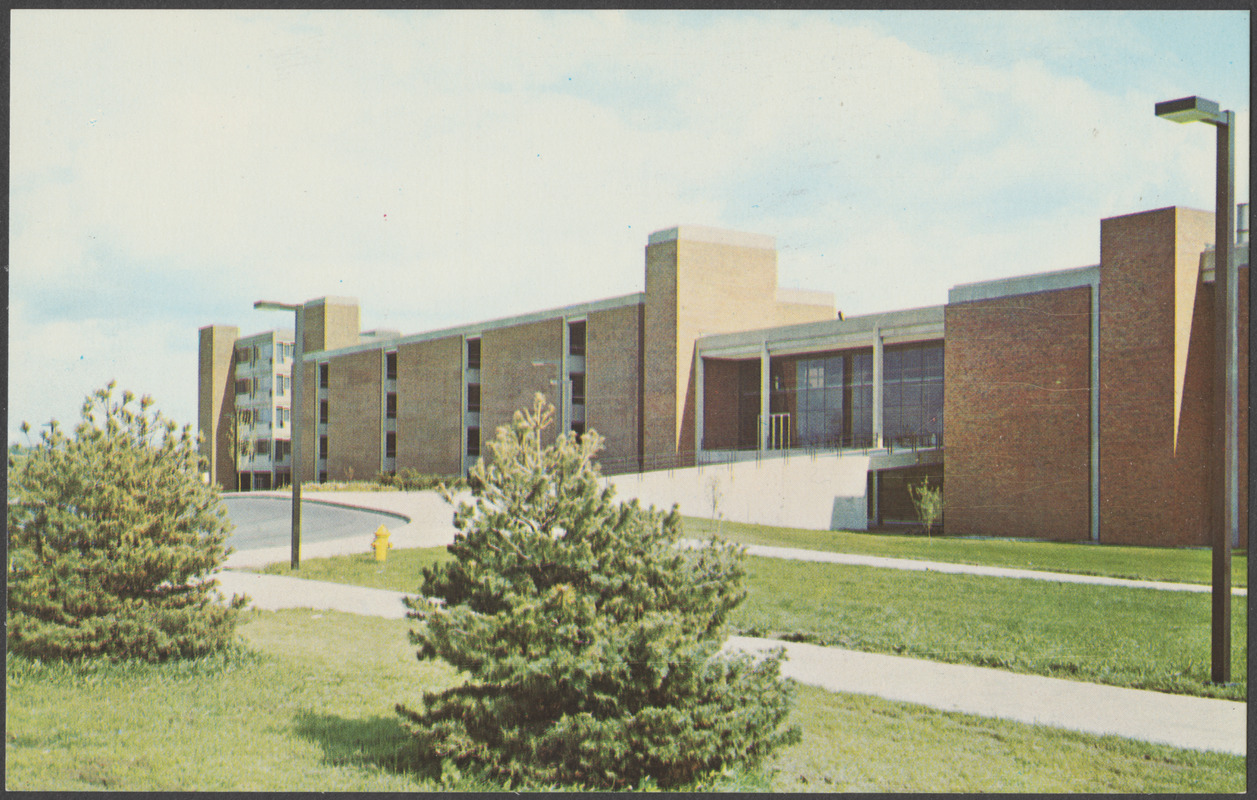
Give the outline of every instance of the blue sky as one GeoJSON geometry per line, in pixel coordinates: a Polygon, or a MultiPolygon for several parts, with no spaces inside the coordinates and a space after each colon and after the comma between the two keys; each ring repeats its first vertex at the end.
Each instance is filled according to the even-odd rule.
{"type": "Polygon", "coordinates": [[[1240,113],[1238,195],[1248,196],[1249,17],[1246,11],[394,12],[16,10],[11,17],[9,441],[22,421],[75,420],[83,397],[109,380],[152,397],[179,423],[196,423],[197,328],[210,323],[238,325],[245,335],[287,322],[251,307],[258,298],[293,302],[330,294],[359,298],[364,327],[413,332],[642,291],[644,246],[650,232],[680,224],[711,225],[776,236],[782,286],[831,291],[847,315],[943,303],[955,284],[1097,263],[1100,218],[1170,205],[1212,209],[1214,137],[1207,125],[1176,125],[1153,117],[1154,102],[1198,93],[1240,113]]]}

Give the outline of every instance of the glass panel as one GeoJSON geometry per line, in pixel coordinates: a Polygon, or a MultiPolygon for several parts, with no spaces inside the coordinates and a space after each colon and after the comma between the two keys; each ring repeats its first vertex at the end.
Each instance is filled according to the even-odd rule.
{"type": "Polygon", "coordinates": [[[902,355],[900,350],[885,349],[883,355],[883,378],[886,383],[897,383],[901,380],[902,374],[902,355]]]}
{"type": "Polygon", "coordinates": [[[921,379],[921,369],[922,361],[920,348],[912,347],[900,351],[902,360],[901,365],[903,381],[916,381],[921,379]]]}
{"type": "Polygon", "coordinates": [[[841,387],[844,383],[845,367],[846,358],[839,356],[836,356],[825,359],[825,385],[828,387],[841,387]]]}

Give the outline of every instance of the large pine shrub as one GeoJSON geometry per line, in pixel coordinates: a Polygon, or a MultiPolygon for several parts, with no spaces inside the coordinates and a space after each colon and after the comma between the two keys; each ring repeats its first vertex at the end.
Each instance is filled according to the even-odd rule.
{"type": "Polygon", "coordinates": [[[422,711],[398,705],[425,755],[520,785],[573,784],[606,788],[635,787],[648,778],[663,787],[682,785],[710,771],[741,763],[754,763],[779,744],[798,740],[798,729],[783,726],[793,698],[793,683],[780,679],[780,652],[764,658],[719,653],[728,613],[745,597],[741,550],[717,540],[696,551],[678,548],[678,516],[614,502],[613,489],[605,488],[592,458],[601,445],[597,433],[560,436],[553,446],[542,448],[540,439],[554,412],[538,395],[536,407],[498,430],[489,465],[480,460],[472,471],[479,486],[474,505],[461,503],[454,520],[459,532],[450,550],[455,559],[424,571],[423,598],[409,601],[410,616],[422,623],[410,636],[421,658],[443,658],[467,674],[466,684],[425,696],[422,711]]]}
{"type": "Polygon", "coordinates": [[[150,409],[151,400],[125,392],[120,403],[112,397],[113,382],[87,398],[73,436],[67,436],[55,421],[40,433],[38,442],[10,450],[7,519],[8,549],[8,646],[17,653],[44,659],[87,657],[131,658],[150,661],[201,655],[230,645],[242,596],[224,606],[209,574],[219,568],[228,551],[224,544],[230,529],[216,489],[201,480],[196,442],[188,426],[178,433],[176,425],[150,409]]]}

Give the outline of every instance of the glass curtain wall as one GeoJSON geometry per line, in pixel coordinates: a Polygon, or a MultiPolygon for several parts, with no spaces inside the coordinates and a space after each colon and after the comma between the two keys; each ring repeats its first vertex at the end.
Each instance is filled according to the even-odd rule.
{"type": "Polygon", "coordinates": [[[786,415],[790,433],[788,442],[775,442],[778,447],[832,447],[836,448],[869,447],[872,442],[872,349],[853,351],[774,359],[771,365],[771,387],[770,412],[775,415],[786,415]]]}
{"type": "MultiPolygon", "coordinates": [[[[788,428],[788,436],[773,438],[770,448],[867,448],[873,445],[873,349],[865,349],[773,358],[770,369],[770,413],[788,428]]],[[[941,447],[943,436],[943,343],[932,342],[884,347],[883,356],[883,441],[893,447],[941,447]]]]}
{"type": "Polygon", "coordinates": [[[890,446],[913,447],[935,447],[943,444],[943,374],[944,352],[942,342],[885,347],[883,355],[883,429],[885,442],[890,446]]]}

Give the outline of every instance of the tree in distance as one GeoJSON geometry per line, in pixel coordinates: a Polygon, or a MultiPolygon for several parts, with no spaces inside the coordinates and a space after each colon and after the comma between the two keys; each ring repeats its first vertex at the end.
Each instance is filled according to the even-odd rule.
{"type": "Polygon", "coordinates": [[[443,691],[424,693],[421,711],[397,704],[421,752],[455,771],[469,767],[515,787],[561,784],[611,789],[650,785],[674,787],[730,766],[755,764],[777,746],[800,740],[798,728],[784,725],[794,697],[794,683],[780,678],[781,649],[764,658],[720,652],[729,613],[744,598],[742,550],[716,539],[697,549],[679,548],[679,515],[616,502],[593,460],[603,441],[596,432],[559,435],[553,445],[542,447],[542,433],[553,421],[554,411],[539,394],[531,413],[518,412],[489,445],[492,461],[479,460],[472,470],[475,502],[457,507],[452,560],[423,571],[422,597],[408,600],[409,616],[421,624],[410,634],[420,659],[442,658],[468,675],[467,683],[443,691]]]}
{"type": "Polygon", "coordinates": [[[201,462],[190,426],[177,433],[177,425],[151,409],[152,399],[124,392],[120,402],[113,397],[113,383],[85,398],[81,421],[69,437],[55,420],[30,444],[28,423],[21,425],[29,444],[10,451],[7,516],[8,554],[8,646],[15,652],[41,659],[97,657],[151,661],[197,657],[232,644],[238,612],[248,599],[238,595],[225,605],[209,574],[218,569],[230,550],[224,545],[230,529],[217,489],[201,480],[201,462]]]}

